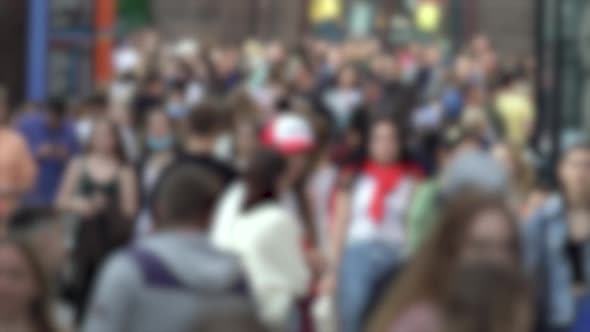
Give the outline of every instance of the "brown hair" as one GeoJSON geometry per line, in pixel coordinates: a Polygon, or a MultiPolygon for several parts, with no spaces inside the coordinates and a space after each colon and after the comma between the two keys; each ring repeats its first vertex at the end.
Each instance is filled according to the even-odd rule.
{"type": "Polygon", "coordinates": [[[506,143],[500,143],[493,148],[501,148],[505,149],[514,167],[514,172],[512,180],[514,183],[518,195],[525,196],[531,192],[534,188],[536,181],[535,171],[531,164],[527,160],[523,153],[522,149],[512,144],[506,143]]]}
{"type": "Polygon", "coordinates": [[[457,269],[453,275],[447,289],[442,306],[444,325],[443,332],[525,332],[530,331],[532,321],[534,304],[532,300],[532,291],[529,283],[522,270],[487,264],[469,264],[457,269]]]}
{"type": "Polygon", "coordinates": [[[222,104],[215,100],[207,100],[195,106],[190,112],[189,121],[190,132],[195,135],[203,137],[211,137],[216,135],[223,128],[222,115],[224,112],[224,108],[222,104]]]}
{"type": "Polygon", "coordinates": [[[91,154],[94,148],[94,144],[93,140],[95,139],[97,127],[101,125],[106,125],[113,136],[115,140],[114,153],[115,156],[120,163],[124,164],[128,162],[127,157],[125,150],[123,139],[119,130],[119,126],[113,121],[105,118],[99,120],[95,123],[91,134],[89,139],[86,144],[85,149],[85,154],[91,154]]]}
{"type": "Polygon", "coordinates": [[[254,156],[252,161],[245,171],[243,176],[247,189],[247,196],[245,206],[246,209],[250,209],[262,201],[269,200],[279,200],[279,194],[276,188],[281,176],[285,171],[286,167],[286,159],[278,153],[269,149],[262,148],[257,151],[254,156]]]}
{"type": "Polygon", "coordinates": [[[36,297],[31,305],[29,313],[36,331],[41,332],[56,332],[57,330],[51,318],[51,301],[49,287],[42,265],[32,249],[24,242],[19,240],[5,238],[0,240],[0,248],[4,248],[8,247],[16,249],[24,260],[25,260],[31,271],[38,290],[36,297]]]}
{"type": "Polygon", "coordinates": [[[219,183],[210,171],[200,166],[187,163],[181,163],[174,166],[166,172],[158,184],[156,189],[155,200],[156,214],[159,220],[159,224],[164,227],[169,226],[176,226],[188,224],[204,227],[208,226],[208,217],[212,210],[215,203],[221,187],[219,183]]]}
{"type": "Polygon", "coordinates": [[[392,284],[386,292],[384,299],[373,316],[368,330],[372,332],[382,332],[387,330],[389,324],[399,318],[409,307],[422,301],[428,301],[439,304],[443,296],[443,292],[453,269],[457,266],[461,249],[466,239],[470,224],[482,211],[495,210],[500,211],[510,221],[510,225],[513,229],[513,237],[511,241],[511,250],[516,261],[520,258],[520,244],[516,220],[506,203],[501,197],[472,190],[466,190],[459,195],[450,199],[444,210],[440,221],[433,233],[416,255],[398,281],[392,284]]]}

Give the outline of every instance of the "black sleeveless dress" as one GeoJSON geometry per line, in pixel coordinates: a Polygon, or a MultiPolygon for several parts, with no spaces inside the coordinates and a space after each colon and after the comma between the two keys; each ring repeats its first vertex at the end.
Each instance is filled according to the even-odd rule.
{"type": "Polygon", "coordinates": [[[131,230],[131,223],[123,217],[121,209],[119,181],[117,175],[110,181],[102,183],[98,182],[92,178],[85,167],[78,186],[78,194],[89,199],[99,194],[107,200],[103,209],[89,217],[81,218],[76,238],[76,242],[73,253],[75,268],[74,282],[76,291],[75,292],[76,318],[78,322],[82,321],[85,314],[95,279],[105,258],[115,250],[127,244],[130,238],[131,230]]]}

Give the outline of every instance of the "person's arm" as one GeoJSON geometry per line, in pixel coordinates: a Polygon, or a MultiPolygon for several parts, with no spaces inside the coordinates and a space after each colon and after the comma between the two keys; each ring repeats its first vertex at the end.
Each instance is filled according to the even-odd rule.
{"type": "Polygon", "coordinates": [[[350,222],[350,207],[351,201],[350,192],[346,190],[341,190],[336,193],[334,204],[335,208],[333,220],[333,231],[331,254],[330,252],[331,263],[334,268],[340,265],[341,260],[348,233],[350,222]]]}
{"type": "Polygon", "coordinates": [[[342,189],[335,193],[334,200],[334,211],[332,223],[333,227],[331,234],[329,248],[328,266],[325,274],[320,282],[320,290],[324,293],[329,294],[334,292],[337,284],[338,272],[344,249],[348,233],[350,222],[350,205],[351,201],[350,194],[347,190],[342,189]]]}
{"type": "Polygon", "coordinates": [[[83,332],[124,332],[128,330],[127,328],[129,312],[134,305],[135,295],[141,282],[141,275],[131,258],[123,254],[118,254],[109,260],[100,274],[94,289],[86,319],[81,330],[83,332]]]}
{"type": "Polygon", "coordinates": [[[424,183],[417,188],[411,200],[408,212],[408,225],[407,223],[409,245],[411,252],[415,252],[419,247],[431,231],[433,220],[432,221],[433,205],[433,185],[429,183],[424,183]]]}
{"type": "Polygon", "coordinates": [[[137,212],[138,204],[137,182],[136,181],[135,173],[131,167],[125,167],[121,174],[120,180],[121,188],[120,193],[120,197],[122,212],[126,218],[133,218],[137,212]]]}
{"type": "Polygon", "coordinates": [[[21,187],[17,189],[23,193],[24,193],[31,189],[34,185],[36,180],[38,170],[37,165],[30,152],[27,144],[22,138],[18,137],[15,141],[16,149],[18,152],[16,156],[14,157],[18,159],[18,167],[17,171],[19,175],[19,182],[21,187]]]}
{"type": "Polygon", "coordinates": [[[82,173],[82,160],[76,159],[70,162],[64,176],[57,196],[57,200],[56,204],[59,209],[83,215],[87,215],[91,213],[92,205],[88,200],[78,196],[77,193],[77,189],[82,173]]]}

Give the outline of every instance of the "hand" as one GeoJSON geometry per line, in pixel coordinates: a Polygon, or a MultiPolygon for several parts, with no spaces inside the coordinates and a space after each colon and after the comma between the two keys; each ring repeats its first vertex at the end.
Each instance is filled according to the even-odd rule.
{"type": "Polygon", "coordinates": [[[49,158],[53,156],[54,152],[54,146],[48,143],[44,143],[38,148],[37,153],[39,157],[44,158],[49,158]]]}
{"type": "Polygon", "coordinates": [[[320,294],[328,296],[333,296],[336,291],[338,283],[338,277],[336,271],[329,271],[324,274],[320,279],[318,286],[318,290],[320,294]]]}
{"type": "Polygon", "coordinates": [[[67,159],[67,158],[69,155],[69,151],[67,147],[63,145],[55,145],[53,149],[53,157],[57,159],[67,159]]]}
{"type": "Polygon", "coordinates": [[[327,261],[322,252],[317,248],[313,248],[306,250],[305,255],[307,264],[311,270],[315,275],[319,275],[324,273],[327,268],[327,261]]]}

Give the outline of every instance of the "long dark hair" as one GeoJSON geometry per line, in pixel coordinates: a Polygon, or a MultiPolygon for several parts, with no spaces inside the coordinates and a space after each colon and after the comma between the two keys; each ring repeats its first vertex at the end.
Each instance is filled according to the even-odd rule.
{"type": "Polygon", "coordinates": [[[95,136],[96,128],[100,125],[104,125],[108,126],[110,132],[114,135],[115,141],[114,153],[116,158],[120,163],[125,164],[128,162],[127,155],[125,151],[123,140],[121,133],[117,124],[110,120],[106,119],[99,119],[94,125],[94,127],[89,139],[85,147],[85,153],[88,154],[92,153],[94,136],[95,136]]]}
{"type": "Polygon", "coordinates": [[[370,326],[369,332],[381,332],[386,331],[389,324],[399,318],[410,307],[422,301],[428,301],[437,304],[442,300],[445,287],[448,283],[453,270],[458,264],[461,249],[465,242],[470,228],[469,224],[481,213],[489,210],[500,211],[509,222],[511,229],[510,249],[517,265],[521,257],[521,252],[518,225],[515,217],[505,200],[501,197],[476,191],[471,189],[465,191],[458,197],[453,197],[447,204],[440,220],[433,233],[413,259],[404,274],[387,291],[378,311],[374,316],[370,326]]]}
{"type": "Polygon", "coordinates": [[[256,152],[252,161],[244,173],[243,177],[247,190],[247,194],[245,208],[249,209],[261,202],[269,200],[278,200],[277,184],[280,180],[280,176],[286,171],[286,160],[277,152],[267,149],[261,149],[256,152]]]}
{"type": "Polygon", "coordinates": [[[348,191],[361,172],[364,165],[370,158],[369,151],[371,131],[375,127],[382,124],[387,124],[393,128],[396,136],[396,140],[399,148],[399,153],[395,162],[402,163],[408,166],[409,173],[421,174],[420,168],[415,166],[409,152],[402,126],[398,124],[393,115],[387,114],[381,114],[369,119],[364,115],[360,118],[364,120],[360,122],[355,129],[361,136],[362,141],[359,149],[353,152],[340,173],[336,186],[341,190],[348,191]]]}
{"type": "Polygon", "coordinates": [[[57,330],[52,320],[51,301],[49,286],[45,273],[41,263],[38,258],[30,247],[22,241],[14,239],[5,238],[0,240],[0,248],[13,248],[17,250],[22,258],[24,259],[32,272],[32,276],[36,284],[38,292],[29,309],[29,315],[37,332],[56,332],[57,330]]]}

